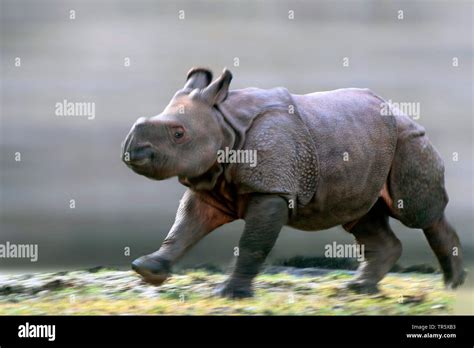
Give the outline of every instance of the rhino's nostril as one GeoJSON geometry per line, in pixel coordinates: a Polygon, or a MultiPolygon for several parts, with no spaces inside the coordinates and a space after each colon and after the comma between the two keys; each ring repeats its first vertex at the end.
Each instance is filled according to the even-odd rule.
{"type": "Polygon", "coordinates": [[[146,164],[149,160],[151,160],[153,156],[153,150],[151,146],[149,145],[143,145],[141,146],[136,147],[132,147],[129,151],[129,159],[128,163],[131,165],[142,165],[146,164]]]}

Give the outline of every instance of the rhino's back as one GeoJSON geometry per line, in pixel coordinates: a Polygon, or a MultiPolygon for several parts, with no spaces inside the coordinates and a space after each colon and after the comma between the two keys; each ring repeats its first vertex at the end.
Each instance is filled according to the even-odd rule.
{"type": "Polygon", "coordinates": [[[381,116],[381,105],[384,101],[367,89],[351,88],[293,96],[296,106],[314,141],[319,163],[319,182],[317,191],[311,203],[299,211],[299,219],[293,223],[295,227],[305,229],[321,229],[349,222],[360,217],[366,213],[379,197],[379,193],[387,179],[393,158],[397,140],[397,128],[394,116],[381,116]]]}

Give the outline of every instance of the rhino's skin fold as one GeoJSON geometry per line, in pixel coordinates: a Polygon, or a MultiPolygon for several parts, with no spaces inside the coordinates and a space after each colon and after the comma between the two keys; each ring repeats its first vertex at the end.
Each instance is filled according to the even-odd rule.
{"type": "Polygon", "coordinates": [[[242,218],[247,223],[239,244],[239,254],[235,270],[227,281],[215,293],[227,297],[246,297],[252,295],[251,283],[274,244],[283,225],[288,225],[301,230],[315,231],[341,225],[355,236],[357,242],[365,246],[366,256],[349,288],[361,292],[376,292],[377,284],[401,255],[401,244],[387,224],[390,215],[407,226],[423,230],[442,267],[446,286],[457,287],[463,283],[462,251],[456,232],[445,219],[444,212],[448,199],[444,184],[444,166],[441,158],[426,136],[424,129],[407,116],[396,112],[381,114],[386,102],[368,89],[348,88],[302,95],[290,94],[286,88],[263,89],[251,88],[228,91],[232,75],[227,69],[212,83],[212,73],[204,68],[193,68],[188,74],[184,88],[178,91],[162,113],[149,119],[140,118],[133,126],[123,145],[124,161],[136,173],[159,180],[177,176],[180,182],[189,188],[181,201],[173,227],[158,251],[134,261],[134,269],[151,283],[159,284],[169,276],[171,266],[191,247],[218,226],[242,218]],[[255,168],[246,163],[218,163],[217,152],[224,149],[256,151],[258,160],[255,168]]]}

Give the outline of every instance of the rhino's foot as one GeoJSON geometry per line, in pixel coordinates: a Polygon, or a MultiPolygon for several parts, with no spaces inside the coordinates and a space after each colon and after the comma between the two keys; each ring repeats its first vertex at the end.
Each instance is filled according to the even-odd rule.
{"type": "Polygon", "coordinates": [[[358,280],[355,280],[348,282],[345,287],[350,290],[354,291],[360,294],[375,294],[379,292],[379,290],[377,285],[378,284],[365,281],[358,280]]]}
{"type": "Polygon", "coordinates": [[[169,262],[155,257],[154,258],[147,255],[141,257],[137,259],[132,262],[132,269],[140,275],[141,275],[144,281],[153,285],[161,285],[170,275],[170,269],[169,262]]]}
{"type": "Polygon", "coordinates": [[[464,282],[466,275],[463,264],[462,250],[458,236],[455,230],[448,222],[443,214],[440,219],[436,221],[430,226],[423,229],[425,235],[440,264],[443,274],[444,282],[447,289],[454,289],[462,285],[464,282]]]}
{"type": "Polygon", "coordinates": [[[445,277],[444,281],[446,288],[451,289],[455,289],[463,284],[465,280],[466,276],[466,272],[465,270],[461,268],[454,273],[449,276],[450,277],[445,277]]]}
{"type": "Polygon", "coordinates": [[[218,286],[213,292],[213,295],[216,296],[228,298],[233,299],[239,299],[253,297],[254,293],[250,285],[238,285],[234,284],[230,281],[226,281],[218,286]]]}

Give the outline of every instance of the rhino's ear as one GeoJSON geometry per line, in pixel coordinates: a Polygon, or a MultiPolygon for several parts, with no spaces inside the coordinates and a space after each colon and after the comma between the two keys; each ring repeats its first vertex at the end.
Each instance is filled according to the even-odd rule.
{"type": "Polygon", "coordinates": [[[227,96],[229,88],[230,83],[232,79],[232,75],[230,71],[226,69],[224,69],[223,73],[213,82],[207,87],[203,90],[202,95],[204,99],[208,101],[211,105],[215,105],[220,103],[225,100],[227,96]]]}
{"type": "Polygon", "coordinates": [[[183,89],[202,89],[208,86],[211,82],[213,77],[212,73],[209,69],[197,67],[193,67],[188,73],[186,83],[183,89]]]}

